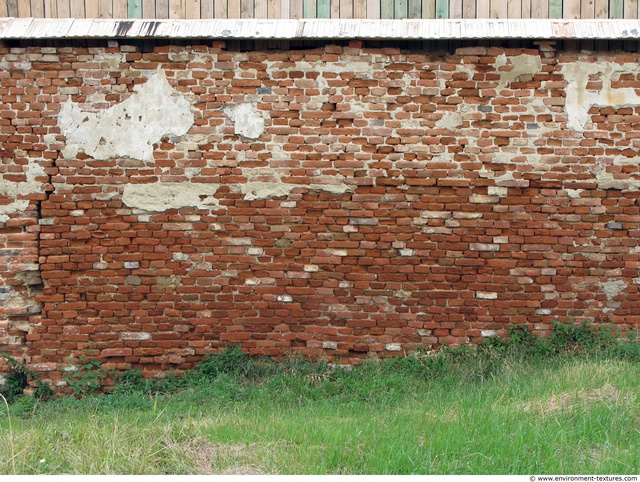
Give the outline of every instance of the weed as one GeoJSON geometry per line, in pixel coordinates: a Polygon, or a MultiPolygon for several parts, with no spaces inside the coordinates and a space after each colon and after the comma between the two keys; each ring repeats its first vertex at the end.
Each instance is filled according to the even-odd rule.
{"type": "Polygon", "coordinates": [[[49,384],[42,381],[36,373],[30,370],[25,364],[6,354],[0,354],[0,358],[4,359],[9,367],[9,372],[5,377],[4,385],[0,391],[0,394],[10,403],[23,394],[24,390],[29,384],[29,378],[35,381],[36,386],[34,390],[34,396],[39,399],[47,400],[53,397],[53,392],[49,384]]]}
{"type": "Polygon", "coordinates": [[[78,397],[97,392],[102,386],[103,381],[106,379],[107,375],[106,371],[102,369],[102,363],[96,359],[92,359],[86,356],[79,357],[78,369],[65,377],[66,382],[72,390],[72,394],[78,397]]]}

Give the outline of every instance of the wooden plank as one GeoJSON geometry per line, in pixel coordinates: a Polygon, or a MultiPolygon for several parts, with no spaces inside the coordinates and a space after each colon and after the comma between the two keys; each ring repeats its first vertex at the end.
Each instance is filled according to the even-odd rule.
{"type": "Polygon", "coordinates": [[[127,18],[127,0],[113,0],[113,18],[121,19],[127,18]]]}
{"type": "MultiPolygon", "coordinates": [[[[44,4],[43,0],[31,0],[30,4],[31,14],[30,16],[37,18],[44,18],[44,4]]],[[[2,1],[0,7],[0,11],[6,10],[6,2],[2,1]]]]}
{"type": "Polygon", "coordinates": [[[31,3],[27,0],[19,0],[17,5],[18,17],[25,18],[32,17],[31,12],[31,3]]]}
{"type": "Polygon", "coordinates": [[[6,0],[7,8],[7,15],[10,17],[18,17],[18,0],[6,0]]]}
{"type": "Polygon", "coordinates": [[[200,18],[205,19],[210,19],[214,18],[214,0],[201,0],[200,5],[200,18]]]}
{"type": "Polygon", "coordinates": [[[507,18],[508,12],[508,0],[491,0],[490,14],[490,18],[503,18],[501,19],[507,18]]]}
{"type": "Polygon", "coordinates": [[[142,0],[128,0],[127,5],[127,18],[142,18],[142,0]]]}
{"type": "Polygon", "coordinates": [[[331,0],[317,0],[317,18],[331,18],[331,0]]]}
{"type": "Polygon", "coordinates": [[[449,4],[448,0],[435,0],[435,18],[448,18],[449,16],[449,4]]]}
{"type": "Polygon", "coordinates": [[[435,0],[422,0],[422,18],[428,19],[432,19],[435,18],[435,0]]]}
{"type": "Polygon", "coordinates": [[[7,2],[5,1],[0,1],[0,17],[6,17],[8,16],[7,11],[7,2]]]}
{"type": "Polygon", "coordinates": [[[371,19],[380,19],[380,0],[367,0],[367,11],[366,18],[371,19]]]}
{"type": "Polygon", "coordinates": [[[57,17],[60,18],[69,18],[71,17],[69,0],[58,0],[56,1],[57,7],[57,17]]]}
{"type": "Polygon", "coordinates": [[[527,19],[531,18],[531,11],[532,9],[531,0],[524,0],[524,2],[522,5],[522,18],[527,18],[527,19]]]}
{"type": "Polygon", "coordinates": [[[381,0],[381,18],[384,19],[393,19],[394,17],[394,4],[393,0],[381,0]]]}
{"type": "MultiPolygon", "coordinates": [[[[57,18],[57,4],[56,0],[44,0],[44,4],[45,18],[57,18]]],[[[94,18],[98,17],[97,16],[97,2],[94,3],[95,9],[94,18]]]]}
{"type": "Polygon", "coordinates": [[[200,12],[201,8],[200,1],[202,0],[184,0],[185,16],[188,19],[200,19],[200,12]]]}
{"type": "Polygon", "coordinates": [[[268,8],[266,0],[257,0],[255,1],[254,10],[255,18],[263,19],[267,19],[268,17],[268,12],[267,10],[268,8]]]}
{"type": "Polygon", "coordinates": [[[227,0],[214,0],[214,18],[219,19],[229,18],[228,17],[228,7],[227,0]]]}
{"type": "Polygon", "coordinates": [[[280,8],[281,8],[280,1],[281,0],[268,0],[267,3],[267,10],[268,18],[271,19],[275,19],[280,18],[281,13],[280,8]]]}
{"type": "Polygon", "coordinates": [[[331,18],[340,18],[340,0],[331,0],[331,18]]]}
{"type": "Polygon", "coordinates": [[[462,5],[462,18],[476,18],[476,0],[463,0],[462,5]]]}
{"type": "Polygon", "coordinates": [[[450,1],[449,8],[449,18],[456,19],[461,19],[463,14],[463,0],[448,0],[450,1]]]}
{"type": "Polygon", "coordinates": [[[490,16],[490,0],[477,0],[476,3],[476,18],[489,18],[490,16]]]}
{"type": "Polygon", "coordinates": [[[290,12],[290,5],[289,0],[280,0],[280,18],[289,18],[290,12]]]}
{"type": "Polygon", "coordinates": [[[183,19],[185,14],[184,5],[182,0],[169,0],[169,19],[183,19]]]}
{"type": "Polygon", "coordinates": [[[408,9],[407,0],[395,0],[393,3],[393,18],[397,19],[401,19],[406,18],[409,13],[408,9]]]}
{"type": "Polygon", "coordinates": [[[594,5],[594,18],[601,19],[609,19],[609,0],[595,0],[594,5]]]}
{"type": "Polygon", "coordinates": [[[168,19],[169,17],[169,0],[156,0],[156,18],[161,19],[168,19]]]}
{"type": "Polygon", "coordinates": [[[610,0],[609,9],[610,18],[615,19],[623,18],[624,12],[624,4],[623,0],[610,0]]]}
{"type": "Polygon", "coordinates": [[[86,18],[85,7],[85,0],[70,0],[70,14],[71,18],[86,18]]]}
{"type": "Polygon", "coordinates": [[[302,16],[305,18],[318,18],[318,5],[316,0],[303,0],[302,5],[302,16]]]}
{"type": "Polygon", "coordinates": [[[240,18],[254,18],[254,0],[241,0],[240,5],[240,18]]]}
{"type": "Polygon", "coordinates": [[[638,19],[638,0],[624,0],[624,17],[622,18],[629,19],[638,19]]]}
{"type": "Polygon", "coordinates": [[[531,0],[531,18],[548,18],[549,6],[548,0],[531,0]]]}
{"type": "Polygon", "coordinates": [[[562,18],[563,12],[562,0],[549,0],[548,11],[548,18],[562,18]]]}
{"type": "Polygon", "coordinates": [[[367,0],[354,0],[353,11],[353,17],[359,19],[365,19],[367,15],[367,0]]]}
{"type": "Polygon", "coordinates": [[[142,18],[148,19],[152,19],[156,18],[156,4],[155,0],[142,0],[142,18]]]}
{"type": "Polygon", "coordinates": [[[98,18],[112,18],[113,16],[112,4],[111,0],[98,0],[99,3],[98,8],[98,18]]]}
{"type": "Polygon", "coordinates": [[[573,19],[580,18],[581,8],[581,4],[580,0],[563,0],[563,18],[568,19],[573,19]]]}
{"type": "Polygon", "coordinates": [[[349,19],[353,18],[353,6],[354,8],[353,0],[340,0],[340,18],[343,19],[349,19]]]}
{"type": "Polygon", "coordinates": [[[507,18],[513,18],[517,19],[522,18],[522,2],[525,0],[507,0],[507,18]]]}
{"type": "Polygon", "coordinates": [[[585,19],[591,19],[595,18],[595,0],[582,0],[580,7],[580,18],[585,19]]]}
{"type": "Polygon", "coordinates": [[[228,14],[228,18],[233,19],[235,19],[240,18],[241,12],[241,4],[240,0],[228,0],[228,8],[227,12],[228,14]]]}
{"type": "Polygon", "coordinates": [[[303,18],[303,0],[290,0],[290,18],[295,19],[299,19],[303,18]]]}

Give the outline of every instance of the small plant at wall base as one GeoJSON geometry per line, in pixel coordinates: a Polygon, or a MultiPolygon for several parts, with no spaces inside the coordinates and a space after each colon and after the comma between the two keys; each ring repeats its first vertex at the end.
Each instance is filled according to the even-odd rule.
{"type": "Polygon", "coordinates": [[[79,363],[76,371],[72,372],[64,378],[71,390],[74,396],[78,397],[97,392],[102,386],[104,381],[107,377],[107,372],[102,367],[102,362],[87,356],[80,356],[79,363]]]}
{"type": "Polygon", "coordinates": [[[0,354],[0,358],[4,359],[10,369],[8,373],[5,377],[4,385],[0,388],[0,392],[9,403],[13,402],[16,398],[22,395],[24,391],[29,385],[29,378],[35,381],[36,385],[33,393],[36,398],[43,399],[50,399],[53,395],[53,391],[48,383],[41,381],[37,374],[27,368],[25,364],[6,354],[0,354]]]}

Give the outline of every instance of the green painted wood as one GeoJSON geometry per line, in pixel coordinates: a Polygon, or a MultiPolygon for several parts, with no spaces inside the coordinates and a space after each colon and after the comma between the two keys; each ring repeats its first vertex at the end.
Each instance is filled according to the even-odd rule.
{"type": "Polygon", "coordinates": [[[562,0],[549,0],[549,18],[562,18],[563,16],[563,5],[562,0]]]}
{"type": "Polygon", "coordinates": [[[142,0],[127,0],[127,12],[128,18],[142,18],[142,0]]]}
{"type": "Polygon", "coordinates": [[[447,0],[436,0],[436,18],[448,18],[449,16],[449,1],[447,0]]]}
{"type": "Polygon", "coordinates": [[[610,0],[609,5],[609,18],[614,19],[619,19],[624,18],[624,0],[610,0]]]}
{"type": "Polygon", "coordinates": [[[316,0],[304,0],[303,5],[303,18],[316,18],[317,16],[317,7],[316,0]]]}
{"type": "Polygon", "coordinates": [[[422,0],[408,0],[408,18],[421,18],[422,16],[422,0]]]}
{"type": "Polygon", "coordinates": [[[331,0],[317,0],[317,18],[331,18],[331,0]]]}
{"type": "Polygon", "coordinates": [[[384,19],[393,19],[394,17],[394,7],[393,0],[381,0],[381,18],[384,19]]]}
{"type": "Polygon", "coordinates": [[[407,18],[408,14],[408,7],[407,0],[395,0],[394,5],[394,18],[397,19],[403,19],[407,18]]]}

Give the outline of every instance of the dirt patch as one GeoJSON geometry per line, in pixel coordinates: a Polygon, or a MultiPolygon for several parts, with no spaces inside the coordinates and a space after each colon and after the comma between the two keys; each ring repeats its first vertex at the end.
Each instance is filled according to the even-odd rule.
{"type": "Polygon", "coordinates": [[[179,449],[184,455],[194,466],[196,474],[209,475],[215,474],[232,475],[260,475],[265,473],[258,464],[253,463],[255,458],[256,449],[255,444],[224,444],[209,441],[203,438],[198,438],[188,442],[180,444],[179,449]]]}
{"type": "Polygon", "coordinates": [[[531,402],[524,406],[524,411],[529,412],[534,411],[538,412],[543,416],[549,415],[561,411],[570,412],[579,407],[583,407],[601,403],[608,405],[612,405],[630,402],[630,397],[608,383],[599,388],[587,391],[581,390],[577,392],[564,392],[553,396],[546,400],[539,400],[531,402]]]}

